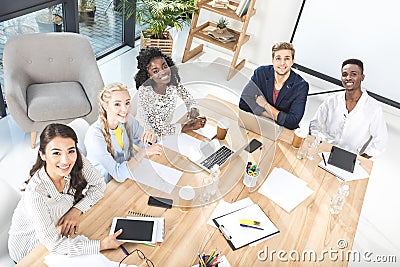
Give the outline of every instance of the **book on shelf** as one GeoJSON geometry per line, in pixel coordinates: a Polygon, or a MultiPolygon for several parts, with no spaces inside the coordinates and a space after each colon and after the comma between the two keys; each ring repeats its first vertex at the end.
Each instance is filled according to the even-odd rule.
{"type": "Polygon", "coordinates": [[[234,34],[233,34],[227,30],[225,30],[221,33],[219,32],[217,28],[216,29],[210,30],[208,31],[208,35],[213,38],[221,42],[226,43],[236,41],[234,34]]]}
{"type": "Polygon", "coordinates": [[[244,16],[247,13],[251,0],[241,0],[238,5],[237,9],[236,10],[236,14],[240,17],[244,16]]]}

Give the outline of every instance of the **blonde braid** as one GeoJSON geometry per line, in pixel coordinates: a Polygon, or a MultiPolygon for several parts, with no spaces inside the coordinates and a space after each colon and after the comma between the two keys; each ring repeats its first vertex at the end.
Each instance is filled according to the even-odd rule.
{"type": "MultiPolygon", "coordinates": [[[[107,113],[103,106],[104,104],[108,104],[109,101],[111,97],[111,92],[116,91],[128,91],[127,87],[124,85],[120,83],[112,83],[110,84],[105,86],[99,94],[98,98],[98,102],[100,114],[100,118],[102,127],[102,133],[105,139],[107,146],[107,150],[113,157],[114,159],[114,150],[112,146],[111,140],[111,136],[109,132],[109,129],[107,119],[107,113]]],[[[128,135],[130,139],[130,141],[132,140],[129,135],[130,135],[129,131],[128,130],[128,135]]],[[[131,141],[130,143],[130,149],[131,147],[131,141]]]]}

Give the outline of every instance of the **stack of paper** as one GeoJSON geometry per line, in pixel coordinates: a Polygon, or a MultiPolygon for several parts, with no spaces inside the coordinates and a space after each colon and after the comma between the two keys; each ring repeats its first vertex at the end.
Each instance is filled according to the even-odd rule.
{"type": "Polygon", "coordinates": [[[145,158],[138,164],[140,165],[131,172],[133,178],[138,182],[156,189],[160,191],[165,192],[170,194],[173,190],[181,177],[183,172],[150,160],[145,158]]]}
{"type": "Polygon", "coordinates": [[[292,174],[283,169],[279,168],[274,168],[264,183],[259,189],[258,192],[264,195],[281,207],[287,212],[289,213],[298,205],[314,192],[307,186],[306,182],[298,178],[292,174]]]}

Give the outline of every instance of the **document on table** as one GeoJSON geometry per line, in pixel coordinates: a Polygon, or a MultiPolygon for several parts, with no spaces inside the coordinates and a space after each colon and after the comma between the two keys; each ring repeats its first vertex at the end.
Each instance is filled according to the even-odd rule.
{"type": "Polygon", "coordinates": [[[145,185],[149,186],[166,193],[171,193],[178,182],[183,173],[180,171],[150,160],[146,158],[144,158],[135,170],[132,171],[132,175],[136,181],[145,185]]]}
{"type": "MultiPolygon", "coordinates": [[[[320,167],[331,173],[340,179],[344,181],[351,181],[360,179],[364,179],[369,177],[368,173],[365,170],[360,164],[360,160],[357,160],[355,164],[353,173],[349,172],[338,167],[334,166],[330,164],[326,161],[326,166],[323,160],[317,165],[320,167]]],[[[329,159],[330,153],[328,152],[323,152],[325,159],[329,159]]]]}
{"type": "Polygon", "coordinates": [[[194,130],[194,132],[203,136],[211,140],[212,139],[216,136],[217,131],[217,127],[212,125],[208,123],[206,123],[204,127],[196,130],[194,130]]]}
{"type": "Polygon", "coordinates": [[[219,202],[217,206],[210,217],[208,221],[208,224],[216,228],[217,228],[213,221],[214,218],[219,217],[232,212],[254,204],[254,202],[249,198],[244,198],[244,199],[231,203],[227,202],[222,199],[219,202]]]}
{"type": "Polygon", "coordinates": [[[194,161],[200,158],[201,156],[201,152],[200,148],[201,148],[202,141],[198,139],[184,133],[179,133],[181,134],[173,135],[169,135],[162,138],[161,143],[163,146],[168,148],[182,155],[186,156],[194,161]]]}
{"type": "Polygon", "coordinates": [[[314,192],[307,186],[306,182],[298,178],[292,174],[283,169],[279,168],[274,168],[263,184],[257,191],[267,197],[281,207],[287,212],[289,213],[297,206],[314,192]]]}
{"type": "Polygon", "coordinates": [[[274,224],[257,204],[254,204],[243,208],[221,216],[213,219],[213,221],[224,236],[231,248],[235,250],[267,237],[270,237],[280,232],[274,224]],[[259,222],[257,227],[244,226],[241,224],[241,220],[249,220],[259,222]]]}

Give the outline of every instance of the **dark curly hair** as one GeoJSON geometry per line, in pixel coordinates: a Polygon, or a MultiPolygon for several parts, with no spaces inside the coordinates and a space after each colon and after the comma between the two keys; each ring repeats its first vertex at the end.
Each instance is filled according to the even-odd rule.
{"type": "Polygon", "coordinates": [[[171,82],[167,85],[177,85],[180,81],[180,77],[178,73],[178,69],[175,64],[171,57],[163,53],[159,48],[155,47],[148,47],[145,49],[141,49],[137,58],[137,63],[138,61],[137,68],[139,69],[134,78],[136,85],[136,90],[142,85],[146,85],[144,86],[151,85],[154,89],[155,85],[153,79],[149,79],[149,77],[147,69],[151,61],[156,58],[164,58],[171,70],[171,82]]]}
{"type": "Polygon", "coordinates": [[[63,124],[54,123],[46,126],[40,136],[40,142],[39,149],[36,161],[32,167],[29,173],[30,177],[25,183],[27,184],[33,175],[41,168],[46,166],[46,161],[43,161],[40,155],[40,152],[44,154],[46,147],[50,141],[54,139],[55,137],[70,138],[75,142],[77,157],[76,161],[71,171],[70,175],[71,179],[70,182],[70,186],[67,193],[74,196],[74,204],[78,203],[84,196],[82,193],[87,184],[87,182],[82,172],[83,166],[83,162],[82,157],[77,147],[78,139],[76,134],[72,128],[68,126],[63,124]]]}

